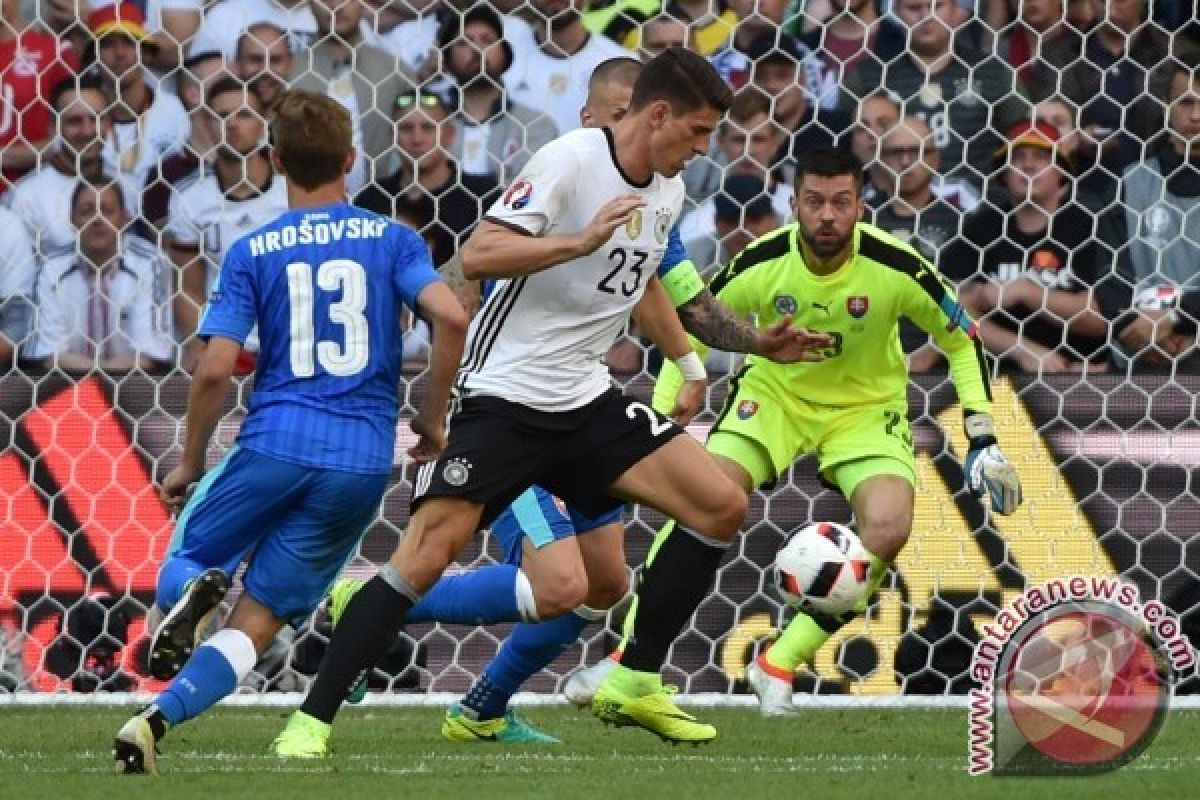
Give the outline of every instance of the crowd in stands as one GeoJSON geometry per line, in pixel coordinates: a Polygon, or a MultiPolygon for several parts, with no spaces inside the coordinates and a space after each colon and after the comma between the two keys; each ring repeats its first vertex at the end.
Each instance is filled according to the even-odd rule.
{"type": "MultiPolygon", "coordinates": [[[[286,188],[270,164],[265,120],[276,97],[288,85],[328,93],[351,111],[359,156],[348,179],[352,201],[421,231],[438,266],[447,263],[491,203],[541,145],[578,126],[593,68],[613,58],[645,59],[680,44],[707,56],[737,94],[706,155],[692,160],[683,175],[689,197],[679,229],[692,260],[707,275],[734,257],[756,237],[790,221],[793,158],[814,144],[839,143],[863,159],[868,220],[918,249],[955,286],[1000,368],[1037,373],[1187,369],[1200,364],[1196,343],[1200,304],[1200,6],[1191,0],[662,0],[29,0],[0,0],[0,372],[57,367],[68,372],[191,369],[197,355],[197,321],[231,243],[287,208],[286,188]]],[[[915,372],[940,368],[941,357],[912,328],[902,336],[915,372]]]]}

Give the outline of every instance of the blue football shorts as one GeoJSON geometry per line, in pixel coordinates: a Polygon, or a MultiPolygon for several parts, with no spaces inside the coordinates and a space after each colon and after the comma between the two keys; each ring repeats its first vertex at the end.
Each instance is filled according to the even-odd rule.
{"type": "Polygon", "coordinates": [[[511,505],[499,514],[492,524],[491,531],[504,553],[506,563],[520,566],[522,554],[522,540],[527,537],[535,548],[541,548],[555,541],[585,534],[613,522],[619,522],[622,518],[623,506],[619,504],[597,516],[588,517],[538,486],[533,486],[520,495],[511,505]]]}
{"type": "Polygon", "coordinates": [[[178,519],[167,555],[189,559],[207,567],[220,567],[231,576],[243,560],[249,560],[243,579],[244,591],[281,619],[290,621],[307,616],[317,607],[375,517],[390,479],[388,474],[362,474],[297,465],[234,446],[222,462],[204,477],[178,519]]]}

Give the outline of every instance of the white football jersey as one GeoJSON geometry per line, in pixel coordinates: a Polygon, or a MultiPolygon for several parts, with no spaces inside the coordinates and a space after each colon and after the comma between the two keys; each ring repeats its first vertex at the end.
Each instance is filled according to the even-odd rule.
{"type": "Polygon", "coordinates": [[[187,183],[171,195],[166,232],[171,240],[182,247],[199,249],[207,262],[206,281],[206,296],[210,293],[217,274],[229,248],[244,235],[274,219],[288,209],[285,179],[275,174],[267,191],[255,197],[242,200],[231,199],[226,196],[214,171],[209,171],[187,183]]]}
{"type": "Polygon", "coordinates": [[[53,258],[44,264],[37,281],[36,300],[37,304],[36,335],[24,355],[31,358],[44,358],[63,351],[84,354],[97,353],[106,358],[131,353],[143,354],[157,361],[170,361],[174,354],[174,345],[168,333],[170,326],[169,277],[158,249],[136,236],[128,235],[120,240],[123,251],[118,264],[103,276],[96,275],[94,269],[72,254],[53,258]]]}
{"type": "MultiPolygon", "coordinates": [[[[23,222],[33,242],[37,256],[43,260],[76,250],[77,232],[71,220],[71,199],[80,180],[78,176],[65,174],[49,163],[39,169],[25,175],[11,188],[6,197],[8,206],[23,222]]],[[[126,186],[122,186],[127,211],[134,216],[137,206],[136,195],[131,195],[126,186]]]]}
{"type": "Polygon", "coordinates": [[[635,54],[602,35],[592,34],[583,48],[571,56],[563,58],[546,53],[531,34],[527,39],[508,39],[514,50],[514,63],[503,75],[508,99],[551,118],[560,132],[576,130],[580,124],[580,112],[586,100],[588,84],[592,73],[599,64],[617,57],[634,58],[635,54]]]}
{"type": "Polygon", "coordinates": [[[569,411],[593,401],[612,385],[604,357],[628,322],[630,313],[662,260],[669,232],[679,216],[686,192],[681,178],[655,175],[642,186],[628,181],[617,165],[610,132],[604,129],[578,129],[542,147],[487,213],[485,219],[538,236],[567,235],[583,231],[603,205],[621,195],[635,193],[645,197],[646,204],[596,252],[533,274],[498,282],[472,324],[460,374],[460,387],[465,393],[495,396],[542,411],[569,411]]]}

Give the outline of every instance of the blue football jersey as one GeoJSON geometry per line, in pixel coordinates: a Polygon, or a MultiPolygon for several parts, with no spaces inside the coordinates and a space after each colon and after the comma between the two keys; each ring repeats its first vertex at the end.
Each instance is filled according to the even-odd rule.
{"type": "Polygon", "coordinates": [[[238,439],[240,447],[306,466],[366,473],[389,472],[392,466],[402,361],[401,304],[415,310],[417,297],[426,286],[439,279],[424,241],[411,230],[387,218],[345,203],[323,207],[289,211],[237,241],[229,250],[200,322],[200,337],[223,336],[242,343],[257,323],[260,347],[254,390],[238,439]]]}

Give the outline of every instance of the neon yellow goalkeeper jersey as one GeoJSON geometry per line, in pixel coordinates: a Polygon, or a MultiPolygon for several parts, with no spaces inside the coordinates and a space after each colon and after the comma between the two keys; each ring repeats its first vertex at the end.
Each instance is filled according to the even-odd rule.
{"type": "MultiPolygon", "coordinates": [[[[834,274],[818,277],[805,266],[798,241],[798,224],[792,223],[755,241],[714,277],[710,287],[716,296],[741,315],[756,315],[759,327],[767,327],[790,313],[798,325],[830,335],[834,341],[823,362],[782,365],[750,355],[758,379],[776,383],[785,391],[816,404],[841,407],[905,401],[908,381],[907,365],[899,337],[898,322],[904,316],[932,335],[949,360],[951,372],[963,408],[973,412],[991,412],[991,394],[984,351],[976,333],[976,327],[934,267],[914,249],[872,225],[860,222],[854,229],[854,256],[834,274]]],[[[672,395],[681,378],[669,362],[660,382],[672,395]]]]}

